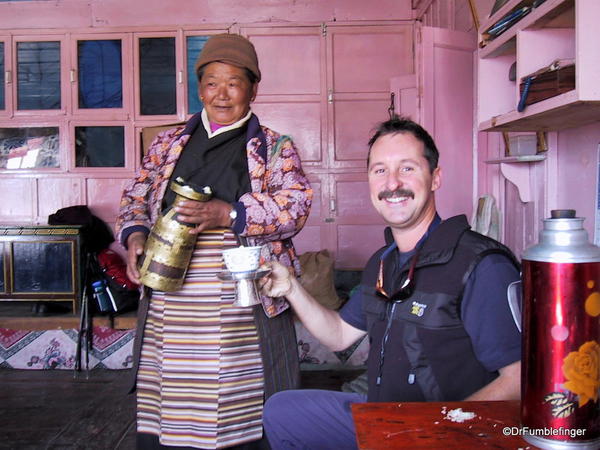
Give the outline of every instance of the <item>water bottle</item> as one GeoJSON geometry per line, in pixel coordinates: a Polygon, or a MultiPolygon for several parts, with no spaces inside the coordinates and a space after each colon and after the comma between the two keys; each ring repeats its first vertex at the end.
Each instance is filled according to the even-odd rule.
{"type": "Polygon", "coordinates": [[[108,293],[105,285],[103,281],[99,280],[92,283],[92,286],[94,294],[94,298],[96,299],[96,303],[100,312],[111,312],[113,309],[111,304],[111,300],[108,293]]]}
{"type": "Polygon", "coordinates": [[[539,243],[523,253],[523,334],[521,423],[529,432],[524,434],[525,440],[542,449],[596,449],[600,448],[600,265],[600,248],[590,243],[581,218],[575,217],[575,210],[554,210],[551,218],[545,220],[539,235],[539,243]]]}

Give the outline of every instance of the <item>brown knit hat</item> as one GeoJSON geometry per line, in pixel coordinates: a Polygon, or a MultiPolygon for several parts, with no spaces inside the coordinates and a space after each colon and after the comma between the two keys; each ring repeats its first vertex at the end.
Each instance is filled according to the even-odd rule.
{"type": "Polygon", "coordinates": [[[248,69],[257,77],[257,81],[261,81],[261,74],[259,68],[257,55],[253,44],[243,36],[235,34],[217,34],[209,38],[206,42],[195,64],[195,70],[197,75],[200,68],[212,62],[224,62],[239,67],[248,69]]]}

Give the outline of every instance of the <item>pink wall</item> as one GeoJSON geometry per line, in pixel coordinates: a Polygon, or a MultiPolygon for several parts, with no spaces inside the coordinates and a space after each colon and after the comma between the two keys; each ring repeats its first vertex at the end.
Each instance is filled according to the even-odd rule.
{"type": "Polygon", "coordinates": [[[600,124],[596,123],[588,126],[566,130],[559,133],[558,140],[559,148],[557,166],[556,188],[557,193],[556,208],[576,209],[578,217],[585,217],[584,226],[588,232],[590,240],[594,240],[594,228],[596,209],[596,200],[598,165],[598,153],[600,149],[600,124]]]}
{"type": "Polygon", "coordinates": [[[412,16],[411,0],[378,0],[367,2],[360,0],[251,0],[247,1],[231,0],[179,0],[175,1],[155,0],[56,0],[52,1],[0,3],[0,28],[60,28],[64,27],[79,28],[125,26],[196,25],[221,23],[226,24],[264,22],[288,22],[295,24],[303,22],[340,21],[411,20],[412,16]]]}
{"type": "MultiPolygon", "coordinates": [[[[474,24],[471,11],[468,0],[413,0],[413,4],[415,9],[415,15],[425,26],[429,26],[460,31],[476,31],[476,27],[474,24]]],[[[474,0],[473,3],[479,23],[487,18],[496,0],[474,0]]]]}

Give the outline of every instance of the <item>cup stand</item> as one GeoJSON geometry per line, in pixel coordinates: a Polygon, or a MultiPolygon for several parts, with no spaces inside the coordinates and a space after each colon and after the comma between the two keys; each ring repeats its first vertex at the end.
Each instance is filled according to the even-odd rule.
{"type": "Polygon", "coordinates": [[[233,272],[225,271],[218,274],[218,277],[223,280],[231,280],[235,281],[235,289],[236,299],[233,304],[234,306],[243,307],[248,307],[261,304],[260,296],[255,280],[262,278],[271,271],[267,269],[260,269],[250,272],[233,272]]]}
{"type": "Polygon", "coordinates": [[[261,303],[260,296],[254,279],[240,279],[236,281],[236,299],[233,304],[234,306],[243,307],[247,307],[256,305],[261,303]]]}

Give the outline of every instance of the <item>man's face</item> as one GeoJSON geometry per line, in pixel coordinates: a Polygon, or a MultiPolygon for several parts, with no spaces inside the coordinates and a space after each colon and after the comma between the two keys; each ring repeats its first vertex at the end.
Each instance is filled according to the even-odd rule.
{"type": "Polygon", "coordinates": [[[412,227],[419,224],[421,220],[431,217],[435,212],[434,191],[440,187],[440,171],[437,167],[432,174],[427,160],[424,156],[424,145],[411,132],[385,135],[379,138],[372,146],[369,160],[368,175],[371,201],[376,210],[393,229],[403,229],[412,227]]]}

